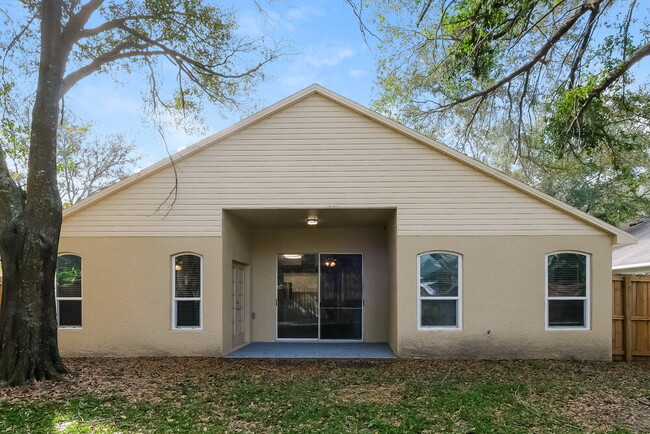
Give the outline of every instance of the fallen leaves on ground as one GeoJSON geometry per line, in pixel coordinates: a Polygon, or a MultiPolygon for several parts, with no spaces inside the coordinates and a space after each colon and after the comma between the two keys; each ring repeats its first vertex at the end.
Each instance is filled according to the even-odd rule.
{"type": "MultiPolygon", "coordinates": [[[[29,383],[21,387],[0,387],[0,405],[30,408],[46,405],[50,408],[72,408],[77,400],[92,399],[87,420],[74,420],[94,432],[107,426],[121,432],[141,432],[138,422],[154,426],[144,432],[153,432],[162,426],[174,433],[189,429],[200,431],[264,432],[269,430],[316,431],[358,430],[371,432],[396,429],[406,432],[421,432],[502,430],[505,426],[523,432],[572,431],[610,431],[620,429],[636,432],[650,432],[650,364],[564,361],[483,361],[415,360],[376,361],[368,360],[262,360],[185,357],[150,357],[146,358],[70,358],[66,363],[71,372],[58,382],[29,383]],[[132,411],[150,412],[140,419],[132,411]]],[[[65,432],[76,426],[65,418],[55,423],[65,432]]],[[[1,429],[17,432],[7,419],[1,429]]]]}

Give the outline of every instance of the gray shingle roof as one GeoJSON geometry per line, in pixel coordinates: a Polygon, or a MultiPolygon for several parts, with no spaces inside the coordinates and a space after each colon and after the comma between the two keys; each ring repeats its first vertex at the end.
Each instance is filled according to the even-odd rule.
{"type": "Polygon", "coordinates": [[[649,218],[625,230],[625,231],[638,238],[638,243],[633,245],[626,246],[618,248],[613,251],[613,266],[624,266],[636,264],[650,263],[650,218],[649,218]]]}

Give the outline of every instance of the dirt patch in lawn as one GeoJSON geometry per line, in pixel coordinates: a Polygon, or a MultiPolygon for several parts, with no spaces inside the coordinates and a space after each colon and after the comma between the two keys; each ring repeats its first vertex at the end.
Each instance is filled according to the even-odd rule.
{"type": "Polygon", "coordinates": [[[339,390],[338,397],[341,402],[352,403],[364,403],[393,404],[399,401],[403,398],[403,384],[385,385],[368,384],[364,385],[352,385],[339,390]]]}
{"type": "Polygon", "coordinates": [[[643,397],[627,397],[622,395],[617,391],[612,390],[586,394],[571,400],[565,409],[564,413],[577,423],[586,428],[601,431],[608,431],[623,428],[629,429],[635,432],[650,432],[650,400],[643,397]]]}
{"type": "Polygon", "coordinates": [[[650,364],[560,361],[473,361],[413,360],[378,361],[324,360],[271,360],[160,357],[156,358],[85,358],[65,359],[72,372],[59,382],[30,383],[22,387],[0,387],[0,432],[8,429],[14,432],[50,432],[59,424],[78,423],[93,430],[104,425],[116,432],[267,432],[367,432],[400,430],[406,432],[504,432],[515,428],[525,432],[614,431],[650,432],[650,364]]]}
{"type": "Polygon", "coordinates": [[[148,401],[157,402],[165,395],[165,390],[184,384],[189,386],[198,385],[206,381],[224,381],[242,378],[255,381],[278,380],[288,381],[303,380],[326,374],[334,369],[361,368],[374,365],[364,361],[337,361],[273,360],[241,360],[205,357],[141,357],[137,358],[68,358],[64,360],[70,372],[62,377],[61,381],[51,382],[28,383],[21,387],[8,388],[0,386],[0,402],[21,402],[39,400],[58,401],[77,396],[92,395],[99,397],[122,395],[130,402],[148,401]]]}

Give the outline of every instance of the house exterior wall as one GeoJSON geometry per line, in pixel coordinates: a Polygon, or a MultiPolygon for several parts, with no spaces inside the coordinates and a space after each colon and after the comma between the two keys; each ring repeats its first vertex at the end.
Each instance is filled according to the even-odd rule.
{"type": "Polygon", "coordinates": [[[473,358],[570,358],[611,360],[611,262],[609,237],[401,237],[391,241],[391,228],[343,229],[248,229],[238,221],[229,221],[225,225],[231,235],[223,239],[187,237],[63,238],[60,253],[75,253],[83,257],[83,329],[61,329],[58,335],[63,356],[222,355],[232,350],[232,306],[231,267],[233,260],[251,264],[249,306],[256,319],[249,322],[248,341],[275,341],[275,304],[276,254],[283,252],[347,252],[364,254],[364,341],[388,341],[398,355],[408,357],[473,358]],[[546,254],[562,250],[589,252],[591,259],[590,331],[545,330],[544,268],[546,254]],[[417,330],[417,254],[438,249],[463,254],[462,330],[417,330]],[[204,262],[203,330],[172,330],[171,257],[181,251],[202,254],[204,262]]]}
{"type": "Polygon", "coordinates": [[[224,354],[230,352],[234,346],[233,341],[233,292],[232,267],[234,261],[248,266],[247,275],[247,282],[245,308],[245,318],[246,330],[245,337],[246,341],[250,341],[250,290],[252,255],[252,249],[249,228],[233,216],[226,212],[223,217],[223,246],[222,285],[223,289],[222,296],[223,333],[222,340],[223,343],[222,348],[224,354]]]}
{"type": "Polygon", "coordinates": [[[222,209],[259,208],[398,208],[397,232],[399,236],[482,235],[599,235],[601,231],[573,217],[436,150],[318,94],[314,94],[177,162],[174,168],[168,167],[64,219],[63,237],[115,236],[222,236],[222,209]],[[179,175],[177,195],[171,211],[169,195],[176,185],[175,173],[179,175]]]}
{"type": "Polygon", "coordinates": [[[397,235],[396,216],[393,216],[387,228],[387,279],[389,298],[388,325],[389,329],[388,334],[388,342],[393,352],[398,353],[398,312],[397,257],[397,235]]]}
{"type": "Polygon", "coordinates": [[[82,329],[59,329],[59,346],[63,356],[135,356],[166,355],[211,356],[221,355],[222,327],[222,280],[221,237],[105,237],[89,238],[61,238],[59,253],[73,253],[81,256],[83,261],[82,270],[82,329]],[[203,330],[172,330],[172,286],[171,256],[182,252],[193,252],[203,256],[204,273],[203,300],[203,330]]]}
{"type": "Polygon", "coordinates": [[[276,321],[276,253],[364,253],[364,341],[387,341],[400,357],[573,357],[604,360],[611,358],[611,238],[607,231],[584,221],[432,147],[320,94],[311,94],[232,134],[227,135],[193,154],[134,183],[64,217],[60,252],[80,254],[84,260],[83,329],[59,331],[63,355],[221,355],[232,350],[232,261],[249,264],[248,321],[248,341],[275,341],[276,321]],[[587,331],[545,331],[544,255],[561,249],[591,253],[591,328],[587,331]],[[440,250],[463,254],[463,330],[417,330],[417,254],[440,250]],[[303,209],[397,209],[386,228],[350,228],[250,229],[226,210],[303,209]],[[204,255],[203,330],[172,330],[171,255],[188,251],[204,255]],[[172,207],[169,192],[176,192],[172,207]]]}
{"type": "Polygon", "coordinates": [[[252,279],[252,310],[255,314],[255,318],[252,322],[252,341],[268,342],[276,340],[276,288],[277,271],[276,254],[281,253],[363,253],[363,296],[365,303],[363,317],[363,340],[369,342],[385,342],[388,338],[388,289],[387,280],[386,233],[383,228],[323,229],[307,228],[305,229],[253,229],[252,234],[253,256],[252,279]]]}
{"type": "Polygon", "coordinates": [[[521,237],[517,236],[501,237],[407,237],[397,237],[398,332],[398,355],[409,357],[467,358],[569,358],[611,360],[611,302],[611,238],[607,236],[521,237]],[[545,254],[567,250],[588,253],[591,257],[590,330],[545,330],[545,254]],[[437,250],[457,252],[463,256],[462,284],[462,330],[418,330],[417,303],[417,254],[437,250]]]}

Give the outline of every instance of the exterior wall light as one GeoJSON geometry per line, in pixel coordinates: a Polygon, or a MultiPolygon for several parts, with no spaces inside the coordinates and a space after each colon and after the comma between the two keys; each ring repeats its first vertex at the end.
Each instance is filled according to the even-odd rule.
{"type": "Polygon", "coordinates": [[[307,224],[307,225],[314,226],[318,224],[319,222],[317,218],[310,218],[306,220],[307,224]]]}

